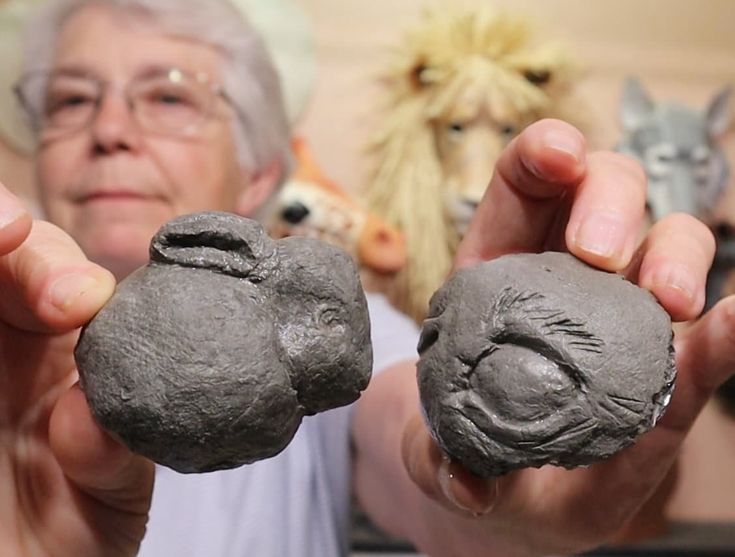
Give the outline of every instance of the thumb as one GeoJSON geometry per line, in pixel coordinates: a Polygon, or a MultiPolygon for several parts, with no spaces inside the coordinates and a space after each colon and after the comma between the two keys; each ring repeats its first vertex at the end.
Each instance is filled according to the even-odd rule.
{"type": "Polygon", "coordinates": [[[719,301],[713,308],[694,324],[683,332],[677,340],[677,348],[679,355],[679,367],[686,370],[688,380],[707,397],[735,372],[735,294],[719,301]]]}
{"type": "Polygon", "coordinates": [[[684,330],[677,333],[675,344],[678,370],[677,384],[672,401],[660,425],[677,431],[680,436],[685,435],[701,409],[715,390],[731,376],[735,370],[735,295],[722,300],[699,320],[684,330]]]}
{"type": "Polygon", "coordinates": [[[3,292],[0,302],[0,320],[22,330],[37,332],[73,330],[89,321],[112,295],[115,287],[115,280],[110,272],[87,260],[81,249],[68,234],[52,224],[42,221],[34,221],[30,233],[16,249],[0,258],[0,288],[3,292]]]}

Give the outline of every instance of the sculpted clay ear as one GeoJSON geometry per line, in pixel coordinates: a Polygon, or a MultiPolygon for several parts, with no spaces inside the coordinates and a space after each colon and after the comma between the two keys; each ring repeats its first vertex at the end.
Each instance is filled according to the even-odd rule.
{"type": "Polygon", "coordinates": [[[183,216],[173,220],[162,227],[152,240],[150,250],[150,260],[155,263],[175,264],[180,266],[203,268],[238,277],[259,278],[254,275],[256,269],[263,270],[265,261],[271,257],[274,251],[273,242],[256,222],[227,213],[210,212],[183,216]]]}

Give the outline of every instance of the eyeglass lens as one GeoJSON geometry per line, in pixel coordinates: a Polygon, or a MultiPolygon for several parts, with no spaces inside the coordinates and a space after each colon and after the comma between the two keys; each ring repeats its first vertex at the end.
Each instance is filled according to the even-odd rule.
{"type": "MultiPolygon", "coordinates": [[[[214,101],[214,94],[209,85],[181,72],[176,71],[161,75],[150,76],[132,81],[126,89],[126,98],[139,125],[149,131],[169,133],[185,133],[204,119],[208,114],[214,101]]],[[[42,99],[42,107],[36,116],[36,124],[42,132],[54,133],[79,130],[91,123],[98,110],[105,92],[104,83],[86,76],[60,75],[39,77],[36,86],[43,87],[42,82],[46,83],[44,94],[34,96],[42,99]]],[[[26,98],[34,98],[31,92],[26,98]]]]}

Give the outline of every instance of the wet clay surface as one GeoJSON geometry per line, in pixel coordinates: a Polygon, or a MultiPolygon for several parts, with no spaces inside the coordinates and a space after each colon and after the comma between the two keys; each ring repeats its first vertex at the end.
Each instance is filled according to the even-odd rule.
{"type": "Polygon", "coordinates": [[[304,238],[270,239],[257,222],[225,213],[203,213],[181,217],[165,225],[151,241],[151,262],[121,282],[111,300],[84,330],[75,352],[84,392],[99,423],[136,452],[181,472],[201,472],[234,467],[275,455],[288,445],[304,416],[354,402],[368,383],[373,362],[366,300],[353,262],[345,252],[324,243],[304,238]]]}
{"type": "Polygon", "coordinates": [[[434,436],[445,452],[482,477],[501,475],[515,469],[553,464],[571,468],[602,460],[629,445],[656,424],[669,401],[675,376],[671,320],[652,295],[618,275],[595,270],[566,253],[508,255],[457,273],[433,296],[429,316],[424,323],[419,349],[418,379],[423,407],[434,436]]]}

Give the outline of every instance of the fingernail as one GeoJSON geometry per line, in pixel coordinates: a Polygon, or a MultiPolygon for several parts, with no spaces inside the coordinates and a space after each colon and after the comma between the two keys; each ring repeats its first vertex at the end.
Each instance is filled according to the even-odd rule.
{"type": "Polygon", "coordinates": [[[582,162],[584,158],[584,146],[580,138],[573,134],[569,133],[561,133],[553,130],[546,133],[543,137],[543,142],[546,147],[571,155],[578,163],[582,162]]]}
{"type": "Polygon", "coordinates": [[[60,310],[65,311],[75,303],[75,301],[89,292],[99,285],[98,280],[86,274],[77,273],[60,277],[52,284],[49,290],[49,294],[50,302],[60,310]]]}
{"type": "Polygon", "coordinates": [[[7,208],[1,211],[0,212],[0,229],[3,229],[17,221],[27,213],[24,208],[13,207],[11,208],[7,208]]]}
{"type": "Polygon", "coordinates": [[[585,218],[578,228],[574,237],[574,243],[585,252],[607,258],[612,258],[616,256],[622,256],[626,250],[626,234],[624,218],[619,213],[611,212],[599,212],[592,214],[585,218]]]}
{"type": "Polygon", "coordinates": [[[498,482],[491,480],[485,480],[473,476],[460,465],[453,462],[448,457],[444,456],[438,470],[438,482],[445,497],[459,509],[476,517],[484,516],[491,511],[497,498],[498,490],[498,482]],[[460,495],[458,491],[463,491],[465,495],[460,495]],[[465,486],[460,485],[464,482],[465,486]]]}
{"type": "Polygon", "coordinates": [[[651,286],[663,286],[681,291],[689,300],[695,300],[699,286],[697,281],[684,265],[671,265],[661,269],[657,269],[650,281],[651,286]]]}

